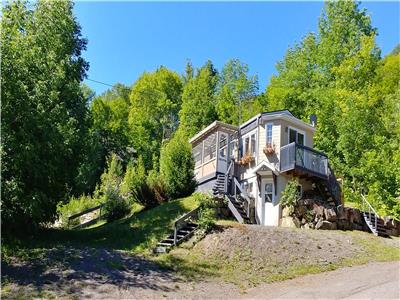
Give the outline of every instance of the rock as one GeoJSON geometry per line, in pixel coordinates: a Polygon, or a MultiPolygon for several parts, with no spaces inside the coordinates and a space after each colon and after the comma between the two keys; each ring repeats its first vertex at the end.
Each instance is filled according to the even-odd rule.
{"type": "Polygon", "coordinates": [[[324,221],[320,220],[316,225],[315,228],[319,230],[333,230],[337,229],[337,227],[336,223],[333,223],[328,221],[324,221]]]}
{"type": "Polygon", "coordinates": [[[296,228],[300,228],[301,223],[300,222],[298,218],[294,217],[292,218],[294,223],[296,227],[296,228]]]}
{"type": "Polygon", "coordinates": [[[314,203],[313,206],[313,216],[314,214],[315,218],[319,218],[323,216],[324,214],[324,207],[322,206],[317,205],[319,204],[314,203]]]}
{"type": "Polygon", "coordinates": [[[346,211],[343,205],[339,205],[337,208],[337,216],[339,220],[345,220],[346,218],[346,211]]]}
{"type": "Polygon", "coordinates": [[[296,206],[294,211],[296,216],[297,216],[301,219],[302,217],[306,216],[307,212],[307,207],[303,205],[299,205],[297,206],[296,206]]]}
{"type": "Polygon", "coordinates": [[[337,228],[341,230],[352,230],[353,228],[351,223],[347,220],[341,219],[336,221],[337,225],[337,228]]]}
{"type": "Polygon", "coordinates": [[[311,229],[310,225],[311,224],[307,223],[303,225],[303,228],[306,229],[311,229]]]}
{"type": "Polygon", "coordinates": [[[361,221],[362,219],[360,210],[354,208],[352,211],[353,211],[353,222],[359,224],[360,224],[363,222],[361,221]]]}
{"type": "Polygon", "coordinates": [[[307,223],[307,220],[304,218],[302,218],[301,223],[303,225],[307,223]]]}
{"type": "Polygon", "coordinates": [[[335,222],[337,218],[337,216],[335,210],[332,208],[328,208],[330,209],[324,209],[324,215],[326,220],[330,222],[335,222]]]}
{"type": "Polygon", "coordinates": [[[288,207],[284,207],[282,211],[282,217],[289,217],[290,215],[290,208],[288,207]]]}
{"type": "Polygon", "coordinates": [[[289,217],[283,217],[281,220],[281,226],[284,227],[293,228],[297,228],[297,227],[293,219],[294,218],[287,216],[289,217]]]}

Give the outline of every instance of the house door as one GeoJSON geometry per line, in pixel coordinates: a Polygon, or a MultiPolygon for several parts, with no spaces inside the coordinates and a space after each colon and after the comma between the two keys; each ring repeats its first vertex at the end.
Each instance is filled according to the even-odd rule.
{"type": "Polygon", "coordinates": [[[218,171],[224,173],[227,171],[227,167],[228,147],[228,135],[224,133],[220,132],[219,137],[219,145],[218,143],[219,148],[218,163],[218,171]]]}
{"type": "Polygon", "coordinates": [[[270,179],[266,179],[262,180],[262,201],[264,209],[264,214],[263,223],[264,225],[273,226],[274,224],[275,216],[273,215],[275,211],[273,208],[274,208],[274,184],[272,178],[270,179]]]}

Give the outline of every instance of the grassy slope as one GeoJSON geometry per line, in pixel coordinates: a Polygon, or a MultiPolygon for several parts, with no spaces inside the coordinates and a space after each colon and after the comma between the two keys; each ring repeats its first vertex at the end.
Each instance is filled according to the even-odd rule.
{"type": "Polygon", "coordinates": [[[19,241],[15,241],[12,243],[6,241],[2,243],[2,250],[3,255],[15,255],[18,251],[21,256],[26,256],[31,257],[35,254],[57,245],[64,245],[104,247],[112,249],[130,251],[133,253],[143,253],[155,246],[156,242],[166,235],[170,231],[174,220],[181,215],[199,206],[194,196],[185,198],[172,201],[148,210],[140,211],[127,218],[107,224],[100,223],[99,226],[78,230],[49,229],[42,232],[37,236],[23,242],[19,241]]]}

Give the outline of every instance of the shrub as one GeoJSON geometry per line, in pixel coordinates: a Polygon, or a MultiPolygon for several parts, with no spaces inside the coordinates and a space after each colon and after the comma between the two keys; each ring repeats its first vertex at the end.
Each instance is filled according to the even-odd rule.
{"type": "Polygon", "coordinates": [[[131,210],[130,205],[128,198],[123,197],[121,191],[123,184],[123,179],[122,174],[123,174],[121,161],[114,153],[110,158],[108,162],[107,169],[101,177],[101,185],[97,188],[95,193],[96,197],[100,198],[104,204],[103,210],[105,218],[109,222],[123,217],[129,214],[131,210]]]}
{"type": "Polygon", "coordinates": [[[289,214],[292,214],[294,210],[294,207],[297,202],[299,198],[297,187],[298,185],[296,181],[292,180],[287,183],[287,184],[284,191],[282,192],[281,196],[281,200],[280,200],[283,207],[288,207],[289,209],[289,214]]]}
{"type": "Polygon", "coordinates": [[[164,180],[167,193],[169,198],[175,199],[189,195],[194,191],[196,183],[194,179],[194,161],[192,155],[191,147],[188,141],[188,138],[182,130],[178,130],[170,141],[162,148],[160,158],[160,172],[164,180]]]}
{"type": "MultiPolygon", "coordinates": [[[[64,203],[60,202],[57,206],[57,211],[59,218],[61,222],[61,226],[66,227],[68,224],[68,219],[70,216],[85,210],[96,206],[101,204],[101,200],[84,195],[77,198],[71,197],[68,203],[64,203]]],[[[70,225],[79,225],[79,218],[75,218],[70,225]]]]}
{"type": "Polygon", "coordinates": [[[104,206],[103,208],[104,216],[108,222],[110,222],[121,218],[129,214],[131,210],[131,208],[127,200],[122,197],[119,192],[118,189],[109,187],[105,192],[104,197],[104,206]]]}
{"type": "Polygon", "coordinates": [[[146,180],[147,185],[153,196],[153,199],[159,204],[163,203],[163,202],[167,201],[168,197],[167,196],[166,186],[165,185],[164,180],[161,175],[154,170],[151,170],[148,175],[147,179],[146,180]]]}
{"type": "Polygon", "coordinates": [[[216,208],[217,204],[214,198],[206,194],[201,193],[197,193],[193,195],[196,199],[196,201],[200,203],[200,208],[198,224],[205,232],[207,232],[212,229],[215,225],[216,217],[216,208]]]}

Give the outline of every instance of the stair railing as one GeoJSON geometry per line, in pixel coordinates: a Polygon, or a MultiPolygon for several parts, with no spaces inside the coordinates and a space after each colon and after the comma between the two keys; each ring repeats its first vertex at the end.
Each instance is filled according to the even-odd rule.
{"type": "Polygon", "coordinates": [[[234,160],[232,159],[227,170],[225,174],[224,191],[226,194],[228,191],[228,184],[230,172],[233,166],[234,162],[234,160]]]}
{"type": "Polygon", "coordinates": [[[176,245],[177,241],[177,234],[180,229],[186,226],[187,223],[191,220],[197,219],[199,213],[200,207],[198,207],[180,217],[174,222],[174,246],[176,245]]]}
{"type": "Polygon", "coordinates": [[[376,211],[375,210],[367,200],[363,194],[361,194],[362,198],[362,208],[364,213],[366,213],[365,207],[366,208],[368,209],[368,214],[370,221],[372,221],[371,214],[372,213],[374,213],[374,216],[375,230],[377,230],[377,222],[378,218],[380,218],[376,211]]]}
{"type": "Polygon", "coordinates": [[[242,199],[243,197],[243,202],[245,202],[246,206],[246,214],[248,218],[251,218],[250,213],[252,204],[252,200],[251,199],[243,189],[242,187],[236,178],[236,177],[233,178],[234,186],[234,195],[236,200],[238,196],[237,194],[237,190],[239,190],[239,195],[242,199]]]}

